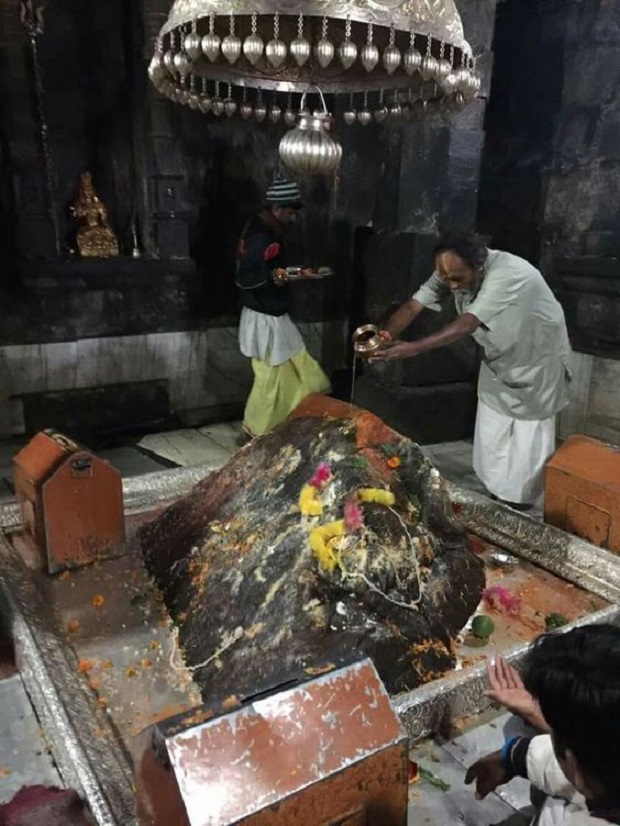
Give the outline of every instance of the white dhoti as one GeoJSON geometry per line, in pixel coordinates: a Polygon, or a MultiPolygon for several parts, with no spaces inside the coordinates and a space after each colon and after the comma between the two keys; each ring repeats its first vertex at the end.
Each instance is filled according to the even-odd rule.
{"type": "Polygon", "coordinates": [[[542,500],[544,489],[544,466],[555,451],[555,417],[539,420],[525,420],[513,418],[494,410],[479,399],[478,403],[474,442],[473,463],[475,472],[490,493],[502,500],[518,504],[536,504],[542,500]]]}

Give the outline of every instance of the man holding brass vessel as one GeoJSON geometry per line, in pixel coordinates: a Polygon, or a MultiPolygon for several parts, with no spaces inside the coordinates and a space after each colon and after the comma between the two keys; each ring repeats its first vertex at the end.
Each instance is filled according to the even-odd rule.
{"type": "Polygon", "coordinates": [[[370,356],[372,362],[413,357],[471,335],[483,350],[478,386],[478,404],[474,442],[474,471],[495,498],[521,508],[537,504],[542,497],[544,465],[555,451],[555,415],[568,404],[570,346],[563,311],[540,272],[523,259],[506,252],[488,249],[477,235],[443,237],[434,252],[435,271],[413,296],[396,310],[384,331],[385,347],[370,356]],[[417,341],[401,342],[393,340],[426,308],[437,311],[451,293],[454,297],[458,318],[438,331],[417,341]]]}
{"type": "MultiPolygon", "coordinates": [[[[268,432],[287,418],[306,396],[312,393],[330,391],[330,382],[320,366],[308,353],[299,331],[288,315],[288,282],[305,276],[303,271],[294,273],[286,267],[284,240],[286,227],[293,222],[302,206],[300,193],[296,183],[276,179],[266,193],[264,209],[247,224],[238,245],[236,279],[242,306],[239,331],[241,353],[252,360],[254,383],[246,405],[243,426],[246,436],[251,438],[268,432]]],[[[317,276],[308,270],[308,277],[317,276]]]]}

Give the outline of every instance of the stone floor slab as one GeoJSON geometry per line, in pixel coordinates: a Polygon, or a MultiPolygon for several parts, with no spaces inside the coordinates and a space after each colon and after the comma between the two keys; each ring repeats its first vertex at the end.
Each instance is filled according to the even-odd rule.
{"type": "Polygon", "coordinates": [[[230,455],[229,451],[208,437],[193,429],[188,429],[148,435],[139,442],[139,447],[180,466],[193,466],[203,464],[219,467],[226,462],[230,455]]]}
{"type": "Polygon", "coordinates": [[[62,782],[51,757],[47,750],[40,727],[19,675],[15,675],[0,681],[0,803],[8,802],[24,785],[44,785],[62,787],[62,782]]]}

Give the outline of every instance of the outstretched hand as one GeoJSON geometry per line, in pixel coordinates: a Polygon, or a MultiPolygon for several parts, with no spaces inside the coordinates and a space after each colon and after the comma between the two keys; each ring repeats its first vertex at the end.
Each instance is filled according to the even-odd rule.
{"type": "Polygon", "coordinates": [[[372,353],[368,360],[372,363],[395,360],[413,357],[419,354],[420,350],[418,342],[388,342],[383,348],[372,353]]]}
{"type": "Polygon", "coordinates": [[[476,787],[476,797],[479,801],[483,799],[501,785],[507,782],[509,778],[508,774],[501,761],[501,751],[496,751],[480,759],[470,767],[467,771],[464,784],[469,785],[475,781],[476,787]]]}
{"type": "Polygon", "coordinates": [[[538,704],[534,697],[527,691],[519,674],[514,668],[502,658],[498,658],[487,665],[487,671],[491,689],[485,692],[487,696],[514,714],[518,715],[531,725],[542,731],[548,731],[548,727],[543,717],[538,704]]]}

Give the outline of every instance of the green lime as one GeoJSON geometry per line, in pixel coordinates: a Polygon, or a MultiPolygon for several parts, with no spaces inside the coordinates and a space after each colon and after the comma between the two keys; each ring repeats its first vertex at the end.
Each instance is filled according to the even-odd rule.
{"type": "Polygon", "coordinates": [[[559,628],[568,624],[568,619],[563,615],[559,613],[552,613],[545,617],[545,624],[546,630],[551,630],[559,628]]]}
{"type": "Polygon", "coordinates": [[[491,618],[485,615],[479,615],[474,618],[471,629],[474,636],[483,639],[487,639],[492,635],[495,630],[495,625],[491,618]]]}

